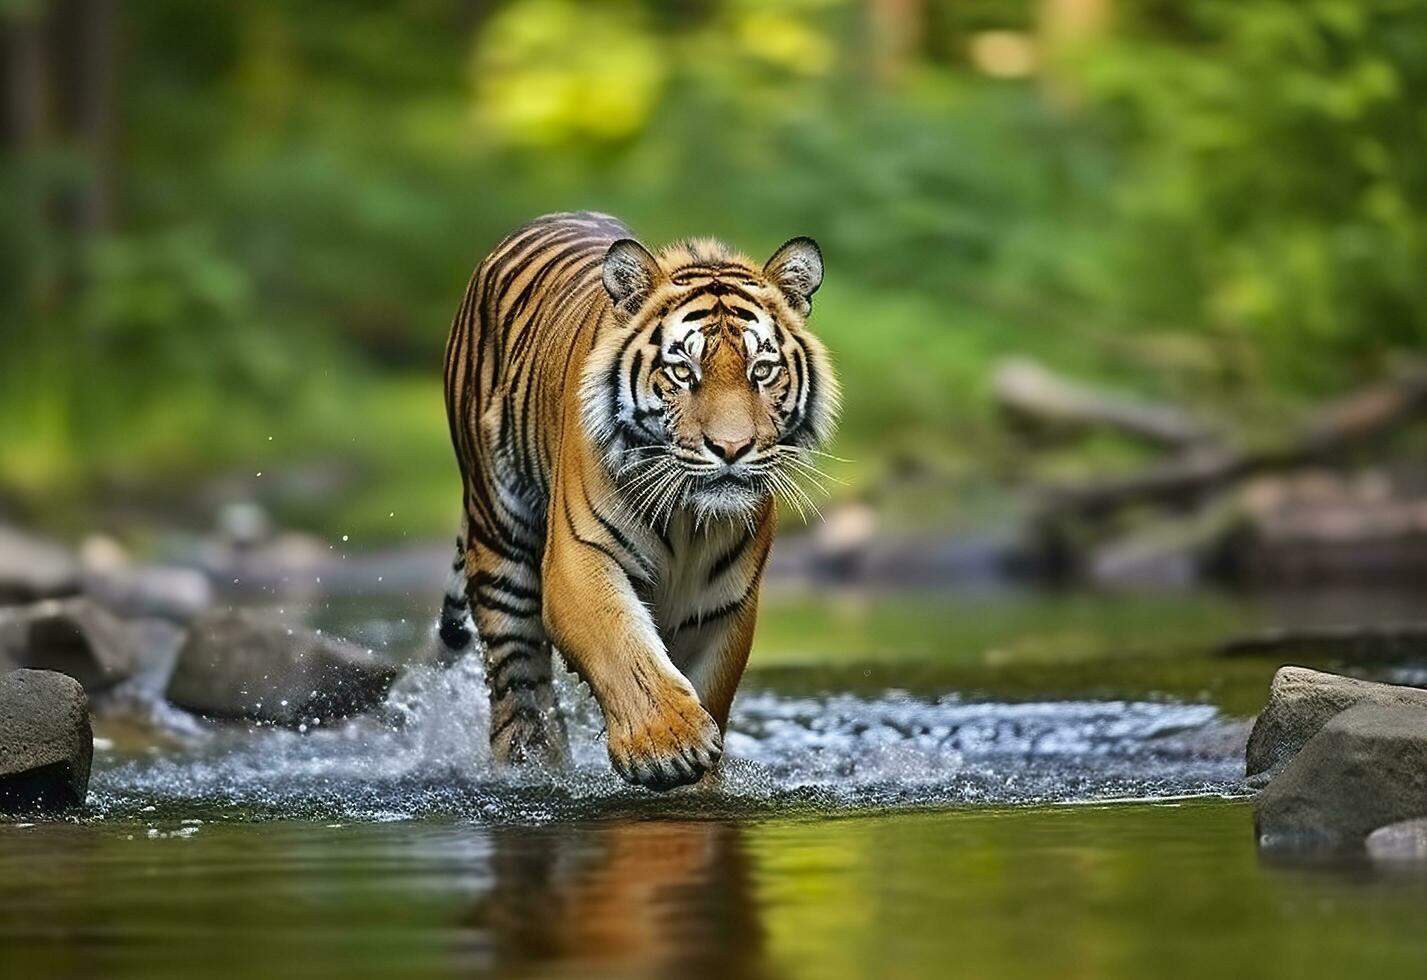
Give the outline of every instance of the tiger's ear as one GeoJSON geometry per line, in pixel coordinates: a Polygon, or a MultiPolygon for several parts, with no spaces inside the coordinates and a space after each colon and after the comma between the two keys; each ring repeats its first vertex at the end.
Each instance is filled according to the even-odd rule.
{"type": "Polygon", "coordinates": [[[627,238],[617,240],[610,245],[604,260],[602,277],[604,286],[616,306],[637,305],[639,301],[649,294],[662,277],[663,273],[653,255],[639,242],[627,238]]]}
{"type": "Polygon", "coordinates": [[[820,249],[816,241],[808,237],[795,237],[784,243],[765,264],[764,273],[768,278],[779,286],[796,312],[805,315],[811,310],[811,298],[820,286],[823,278],[823,262],[820,249]]]}

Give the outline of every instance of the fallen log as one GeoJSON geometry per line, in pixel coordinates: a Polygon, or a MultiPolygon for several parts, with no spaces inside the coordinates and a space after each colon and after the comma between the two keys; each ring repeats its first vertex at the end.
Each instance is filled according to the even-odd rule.
{"type": "Polygon", "coordinates": [[[1037,362],[1026,358],[1012,358],[1002,362],[996,370],[993,381],[994,395],[1000,409],[1012,424],[1031,431],[1074,435],[1097,429],[1106,429],[1158,446],[1176,449],[1213,442],[1217,435],[1213,428],[1178,408],[1092,387],[1056,374],[1037,362]]]}
{"type": "Polygon", "coordinates": [[[1326,461],[1375,441],[1427,412],[1427,365],[1415,365],[1392,378],[1370,384],[1304,417],[1294,436],[1281,445],[1249,449],[1207,447],[1190,450],[1176,458],[1154,464],[1137,473],[1076,486],[1054,488],[1044,495],[1041,509],[1050,517],[1098,519],[1126,505],[1145,503],[1187,507],[1234,482],[1253,475],[1326,461]]]}

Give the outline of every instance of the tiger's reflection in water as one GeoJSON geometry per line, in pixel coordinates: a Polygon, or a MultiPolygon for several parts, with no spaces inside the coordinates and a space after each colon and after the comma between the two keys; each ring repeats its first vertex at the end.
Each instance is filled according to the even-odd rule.
{"type": "Polygon", "coordinates": [[[637,822],[628,823],[495,828],[491,831],[493,886],[463,920],[469,943],[463,952],[502,975],[565,973],[574,976],[746,977],[763,975],[764,937],[755,902],[742,828],[712,821],[637,822]]]}

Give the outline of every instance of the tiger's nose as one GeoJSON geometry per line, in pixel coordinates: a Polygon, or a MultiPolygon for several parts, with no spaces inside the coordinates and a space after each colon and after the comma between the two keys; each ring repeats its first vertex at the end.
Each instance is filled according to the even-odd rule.
{"type": "Polygon", "coordinates": [[[732,464],[744,456],[753,448],[754,442],[753,438],[739,439],[716,439],[705,435],[705,446],[726,464],[732,464]]]}

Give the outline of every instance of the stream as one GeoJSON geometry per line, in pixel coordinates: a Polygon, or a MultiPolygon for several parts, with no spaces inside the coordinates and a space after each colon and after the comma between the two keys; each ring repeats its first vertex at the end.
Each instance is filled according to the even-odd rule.
{"type": "Polygon", "coordinates": [[[484,743],[485,686],[474,660],[443,671],[422,662],[431,618],[427,595],[376,593],[275,602],[274,612],[352,637],[411,665],[376,714],[303,732],[201,721],[149,703],[161,734],[102,718],[88,808],[75,820],[0,823],[0,976],[472,976],[929,976],[953,963],[967,976],[1338,976],[1374,968],[1384,976],[1420,976],[1427,967],[1427,877],[1378,869],[1278,867],[1257,855],[1242,770],[1242,742],[1276,663],[1212,657],[1217,638],[1264,622],[1334,617],[1349,600],[1178,597],[769,595],[717,779],[663,795],[625,786],[608,767],[597,708],[572,674],[556,677],[571,732],[572,764],[553,771],[496,768],[484,743]]]}

